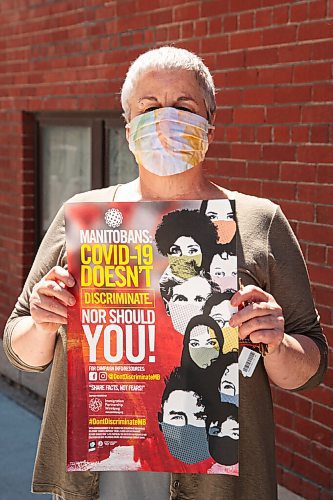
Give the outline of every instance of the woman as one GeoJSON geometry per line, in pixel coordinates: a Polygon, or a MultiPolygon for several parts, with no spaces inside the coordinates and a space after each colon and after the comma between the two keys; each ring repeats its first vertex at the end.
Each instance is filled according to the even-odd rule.
{"type": "MultiPolygon", "coordinates": [[[[323,378],[327,350],[312,299],[307,275],[297,242],[279,207],[269,201],[229,191],[209,181],[205,176],[202,166],[208,146],[213,140],[216,107],[214,85],[211,75],[200,59],[186,50],[169,47],[162,47],[141,55],[129,69],[122,91],[122,104],[128,125],[127,138],[138,163],[139,178],[127,184],[78,195],[75,201],[125,201],[187,199],[220,199],[235,198],[238,235],[238,271],[245,287],[234,295],[231,302],[234,307],[251,302],[231,318],[230,326],[239,326],[240,339],[250,335],[254,342],[265,342],[268,346],[268,354],[260,362],[251,378],[241,378],[239,421],[242,429],[240,444],[240,477],[202,475],[195,479],[190,475],[174,474],[171,481],[172,498],[211,498],[218,493],[220,497],[241,500],[276,498],[276,486],[272,408],[268,377],[276,384],[289,390],[316,386],[323,378]]],[[[4,344],[7,354],[14,365],[28,371],[41,371],[53,360],[52,369],[35,470],[33,488],[35,492],[52,492],[66,499],[97,499],[99,475],[92,473],[65,473],[66,445],[65,427],[66,375],[65,349],[66,341],[67,305],[72,305],[74,298],[70,291],[75,282],[66,269],[63,210],[60,210],[43,241],[22,293],[6,326],[4,344]]],[[[151,488],[149,498],[164,498],[151,488]]],[[[110,484],[110,494],[114,499],[116,490],[110,484]]],[[[103,486],[101,498],[106,498],[103,486]]]]}
{"type": "Polygon", "coordinates": [[[191,318],[201,314],[207,300],[212,294],[219,291],[218,285],[207,278],[203,272],[186,280],[174,276],[169,268],[163,274],[159,281],[160,291],[167,313],[170,317],[175,330],[183,335],[191,318]]]}
{"type": "Polygon", "coordinates": [[[232,403],[238,407],[239,405],[239,377],[238,360],[238,356],[237,352],[231,351],[223,356],[222,364],[223,363],[222,369],[220,373],[222,373],[219,384],[219,390],[221,401],[222,402],[232,403]]]}
{"type": "Polygon", "coordinates": [[[170,212],[164,216],[155,233],[155,239],[158,251],[163,255],[168,257],[171,272],[177,277],[185,279],[198,275],[203,264],[203,256],[207,255],[207,251],[216,245],[218,236],[217,231],[213,223],[208,219],[206,215],[194,210],[183,209],[170,212]]]}
{"type": "Polygon", "coordinates": [[[208,375],[215,364],[222,355],[224,341],[221,329],[215,320],[209,316],[199,315],[192,318],[188,324],[184,335],[182,356],[181,361],[182,366],[197,372],[200,370],[202,376],[208,375]]]}
{"type": "Polygon", "coordinates": [[[234,218],[234,200],[229,199],[229,204],[222,205],[215,200],[205,200],[201,203],[200,212],[207,215],[213,223],[217,229],[219,238],[219,244],[231,244],[235,243],[236,225],[234,218]]]}
{"type": "Polygon", "coordinates": [[[181,361],[181,365],[187,372],[191,380],[195,382],[201,394],[204,395],[205,401],[208,405],[215,404],[220,401],[219,386],[224,367],[223,358],[223,353],[224,339],[221,329],[216,321],[211,317],[207,315],[199,315],[194,317],[189,321],[184,335],[181,361]]]}
{"type": "Polygon", "coordinates": [[[232,289],[235,290],[237,289],[237,260],[236,251],[229,251],[229,245],[216,245],[214,252],[211,256],[210,261],[208,265],[209,272],[211,279],[219,285],[221,292],[232,289]]]}

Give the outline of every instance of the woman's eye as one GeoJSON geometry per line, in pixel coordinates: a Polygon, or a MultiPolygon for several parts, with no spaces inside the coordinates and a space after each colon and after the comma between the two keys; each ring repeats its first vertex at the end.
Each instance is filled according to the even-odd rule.
{"type": "Polygon", "coordinates": [[[170,254],[173,255],[181,255],[181,252],[179,247],[177,246],[172,246],[170,249],[170,254]]]}
{"type": "Polygon", "coordinates": [[[218,214],[208,214],[206,213],[207,216],[211,221],[218,220],[217,215],[218,214]]]}
{"type": "Polygon", "coordinates": [[[144,114],[145,113],[159,109],[157,106],[153,106],[151,107],[150,107],[144,110],[144,114]]]}
{"type": "Polygon", "coordinates": [[[179,106],[177,106],[176,109],[186,111],[192,113],[194,113],[194,111],[192,111],[192,110],[185,107],[179,106]]]}

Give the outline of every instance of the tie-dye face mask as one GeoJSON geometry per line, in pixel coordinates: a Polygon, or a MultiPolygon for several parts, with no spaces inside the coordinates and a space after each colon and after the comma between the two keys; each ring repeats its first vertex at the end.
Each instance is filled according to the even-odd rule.
{"type": "Polygon", "coordinates": [[[155,175],[168,176],[181,173],[201,163],[204,158],[208,148],[208,128],[213,128],[206,119],[199,115],[190,112],[169,107],[164,107],[136,116],[127,126],[129,130],[129,148],[134,155],[137,163],[155,175]]]}

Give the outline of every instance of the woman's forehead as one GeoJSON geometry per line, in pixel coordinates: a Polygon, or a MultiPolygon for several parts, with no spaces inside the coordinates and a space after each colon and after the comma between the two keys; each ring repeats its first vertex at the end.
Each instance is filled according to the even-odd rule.
{"type": "Polygon", "coordinates": [[[195,100],[199,99],[199,100],[203,99],[202,91],[193,71],[181,69],[156,69],[146,71],[138,76],[133,89],[133,95],[138,103],[144,99],[164,98],[166,95],[177,99],[185,100],[186,98],[195,100]]]}
{"type": "Polygon", "coordinates": [[[207,326],[205,325],[197,325],[192,329],[190,333],[190,337],[193,338],[204,335],[209,335],[209,331],[207,326]]]}

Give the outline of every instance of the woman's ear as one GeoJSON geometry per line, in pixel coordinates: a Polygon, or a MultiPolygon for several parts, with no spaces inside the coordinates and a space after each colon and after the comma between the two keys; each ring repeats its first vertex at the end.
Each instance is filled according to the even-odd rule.
{"type": "MultiPolygon", "coordinates": [[[[210,128],[208,131],[208,144],[212,144],[211,143],[214,139],[215,132],[215,128],[210,128]]],[[[210,124],[214,126],[216,118],[216,113],[213,113],[212,116],[210,123],[210,124]]]]}

